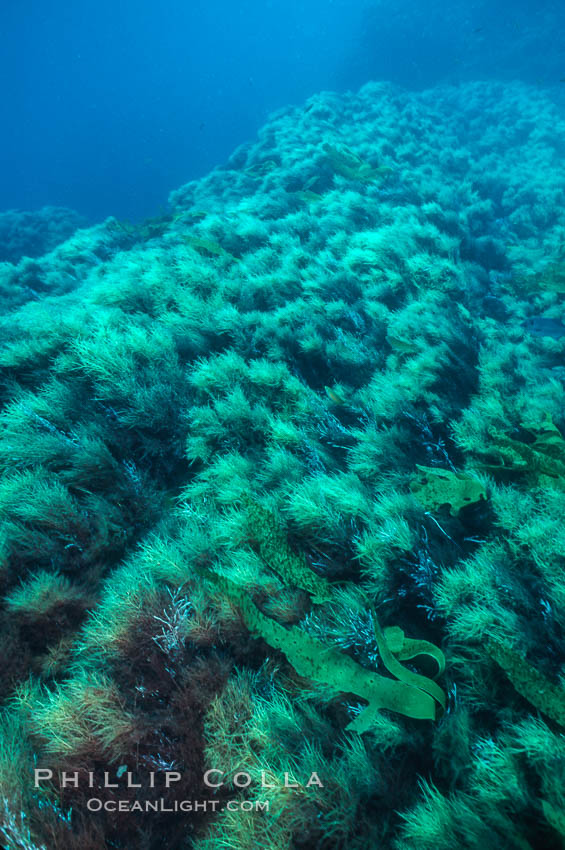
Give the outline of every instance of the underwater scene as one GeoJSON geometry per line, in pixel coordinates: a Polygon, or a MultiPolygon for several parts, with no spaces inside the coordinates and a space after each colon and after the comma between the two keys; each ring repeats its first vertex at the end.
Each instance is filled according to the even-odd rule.
{"type": "Polygon", "coordinates": [[[153,11],[138,5],[62,1],[49,20],[26,4],[4,10],[5,63],[15,63],[4,110],[14,121],[0,145],[6,156],[0,203],[0,846],[4,850],[559,850],[565,846],[565,63],[560,39],[565,13],[559,4],[456,3],[368,2],[237,4],[166,1],[153,11]],[[144,90],[176,68],[183,23],[194,49],[182,71],[195,99],[190,125],[174,98],[186,96],[173,76],[161,103],[144,90]],[[118,56],[123,43],[145,73],[94,59],[95,50],[118,56]],[[82,49],[87,67],[51,100],[60,73],[70,73],[82,49]],[[132,123],[111,111],[114,83],[132,123]],[[197,101],[203,78],[199,55],[215,93],[197,101]],[[155,139],[138,129],[155,121],[155,139]]]}

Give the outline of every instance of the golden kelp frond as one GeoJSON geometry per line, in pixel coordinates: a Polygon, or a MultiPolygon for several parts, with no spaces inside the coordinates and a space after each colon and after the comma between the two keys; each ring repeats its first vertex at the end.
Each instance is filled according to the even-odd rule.
{"type": "Polygon", "coordinates": [[[149,217],[138,223],[133,223],[127,220],[114,219],[114,227],[118,228],[125,233],[134,237],[138,241],[144,242],[152,239],[161,237],[166,231],[174,219],[168,212],[159,216],[149,217]]]}
{"type": "Polygon", "coordinates": [[[174,222],[181,220],[185,218],[189,218],[195,221],[200,221],[207,217],[209,213],[205,210],[188,210],[180,213],[173,218],[174,222]]]}
{"type": "Polygon", "coordinates": [[[315,574],[308,566],[304,557],[297,554],[290,547],[285,533],[275,515],[254,499],[248,496],[243,500],[246,506],[249,528],[259,553],[269,567],[279,575],[286,585],[295,586],[309,593],[314,603],[322,603],[331,600],[331,585],[323,578],[315,574]]]}
{"type": "Polygon", "coordinates": [[[341,405],[345,404],[345,399],[341,395],[341,394],[334,389],[326,385],[324,388],[327,396],[334,404],[341,405]]]}
{"type": "Polygon", "coordinates": [[[270,159],[253,165],[243,171],[249,176],[255,178],[260,178],[270,173],[278,167],[276,161],[270,159]]]}
{"type": "Polygon", "coordinates": [[[510,471],[524,473],[529,481],[534,484],[550,479],[554,486],[565,487],[565,442],[559,430],[553,423],[550,415],[546,414],[543,422],[536,426],[523,424],[522,428],[536,437],[532,442],[525,442],[497,432],[491,433],[492,445],[488,450],[488,454],[497,454],[500,459],[500,464],[482,464],[488,471],[510,471]]]}
{"type": "Polygon", "coordinates": [[[337,147],[327,142],[322,145],[323,152],[325,152],[334,171],[348,179],[357,180],[363,183],[369,183],[389,175],[394,170],[388,166],[374,167],[357,155],[351,149],[344,145],[337,147]]]}
{"type": "Polygon", "coordinates": [[[211,256],[222,257],[238,263],[240,260],[227,251],[216,241],[188,235],[182,237],[183,241],[190,247],[203,256],[211,256]]]}
{"type": "Polygon", "coordinates": [[[304,190],[304,189],[295,193],[298,198],[306,203],[312,203],[321,201],[324,197],[322,195],[310,190],[304,190]]]}
{"type": "Polygon", "coordinates": [[[313,190],[313,188],[320,179],[320,175],[315,175],[310,177],[299,191],[295,192],[295,195],[301,200],[307,203],[312,202],[317,202],[323,200],[323,195],[313,190]]]}
{"type": "Polygon", "coordinates": [[[527,273],[523,271],[517,271],[514,275],[514,281],[518,288],[534,292],[541,291],[545,291],[565,294],[565,254],[561,254],[555,261],[548,265],[542,271],[531,273],[527,273]]]}
{"type": "Polygon", "coordinates": [[[494,639],[490,638],[486,646],[487,651],[490,656],[506,673],[517,692],[543,713],[561,726],[565,728],[565,690],[551,682],[525,659],[511,648],[494,639]]]}
{"type": "Polygon", "coordinates": [[[455,517],[463,507],[487,499],[487,494],[484,486],[478,479],[466,472],[454,472],[450,470],[426,467],[416,464],[419,474],[411,481],[411,490],[424,507],[431,509],[437,509],[446,504],[450,505],[450,514],[455,517]]]}
{"type": "MultiPolygon", "coordinates": [[[[299,675],[326,685],[337,694],[352,693],[369,704],[346,728],[361,735],[369,731],[377,713],[383,708],[416,719],[435,719],[438,715],[438,706],[445,710],[445,694],[433,680],[404,668],[396,658],[373,613],[373,619],[379,650],[385,666],[397,679],[390,679],[363,667],[346,654],[314,638],[297,626],[286,628],[263,614],[242,589],[229,579],[204,568],[202,573],[223,590],[237,607],[244,623],[251,633],[264,639],[271,647],[281,650],[299,675]]],[[[398,635],[394,634],[393,646],[398,646],[398,635]]],[[[439,670],[443,670],[443,661],[438,661],[439,670]]],[[[442,655],[438,649],[434,648],[436,654],[442,655]]]]}
{"type": "MultiPolygon", "coordinates": [[[[416,639],[407,638],[403,630],[397,626],[392,626],[383,628],[383,636],[390,651],[399,661],[410,660],[425,655],[433,659],[437,665],[438,671],[434,679],[443,674],[445,670],[445,657],[442,651],[429,641],[416,639]]],[[[376,617],[373,612],[373,621],[376,622],[376,617]]]]}

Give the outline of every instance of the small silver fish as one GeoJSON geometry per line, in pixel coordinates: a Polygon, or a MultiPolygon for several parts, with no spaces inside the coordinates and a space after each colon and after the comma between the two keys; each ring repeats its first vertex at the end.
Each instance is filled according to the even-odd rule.
{"type": "Polygon", "coordinates": [[[523,328],[530,333],[537,336],[541,336],[550,337],[554,339],[559,339],[565,336],[565,325],[560,320],[556,319],[539,316],[534,316],[527,319],[521,323],[523,328]]]}

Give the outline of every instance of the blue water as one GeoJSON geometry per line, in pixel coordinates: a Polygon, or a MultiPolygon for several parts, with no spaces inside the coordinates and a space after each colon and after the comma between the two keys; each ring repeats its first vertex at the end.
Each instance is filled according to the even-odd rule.
{"type": "Polygon", "coordinates": [[[0,208],[36,209],[46,204],[69,206],[93,221],[111,214],[134,220],[160,213],[170,190],[224,162],[236,145],[252,139],[271,111],[289,103],[298,103],[321,89],[342,91],[357,88],[369,79],[385,79],[416,90],[439,83],[488,78],[519,79],[556,90],[555,97],[564,98],[565,50],[556,34],[565,28],[565,7],[559,2],[499,2],[443,2],[343,0],[205,0],[55,0],[47,5],[36,0],[4,0],[0,9],[2,105],[0,208]]]}

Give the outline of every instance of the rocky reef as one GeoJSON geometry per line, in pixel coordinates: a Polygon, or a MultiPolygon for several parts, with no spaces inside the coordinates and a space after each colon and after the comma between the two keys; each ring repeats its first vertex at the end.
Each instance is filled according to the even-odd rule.
{"type": "Polygon", "coordinates": [[[21,850],[158,850],[351,850],[558,849],[565,838],[565,576],[565,337],[556,330],[565,319],[565,190],[561,168],[565,151],[565,117],[541,91],[521,84],[474,83],[413,93],[375,82],[351,94],[323,93],[272,116],[255,141],[236,150],[227,164],[171,193],[169,213],[135,225],[112,219],[74,234],[45,253],[0,265],[0,428],[1,600],[0,835],[4,846],[21,850]]]}

